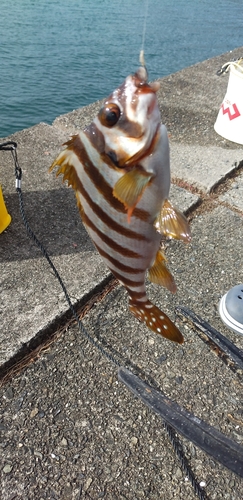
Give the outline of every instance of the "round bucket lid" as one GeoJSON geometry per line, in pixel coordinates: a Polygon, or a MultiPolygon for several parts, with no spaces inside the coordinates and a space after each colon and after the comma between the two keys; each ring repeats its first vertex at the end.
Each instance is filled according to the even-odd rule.
{"type": "Polygon", "coordinates": [[[231,329],[235,332],[243,335],[243,284],[234,287],[227,292],[222,298],[219,305],[219,311],[222,321],[231,329]]]}

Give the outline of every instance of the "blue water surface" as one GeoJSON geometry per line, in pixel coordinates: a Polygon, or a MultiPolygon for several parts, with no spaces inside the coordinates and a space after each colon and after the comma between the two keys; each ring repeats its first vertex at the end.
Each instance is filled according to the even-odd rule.
{"type": "MultiPolygon", "coordinates": [[[[16,131],[43,121],[50,123],[59,115],[88,104],[109,94],[125,77],[136,69],[141,48],[147,0],[53,0],[1,0],[0,33],[0,137],[4,137],[16,131]]],[[[145,41],[145,57],[150,80],[172,73],[190,65],[243,45],[242,36],[242,0],[148,0],[148,11],[145,41]]]]}

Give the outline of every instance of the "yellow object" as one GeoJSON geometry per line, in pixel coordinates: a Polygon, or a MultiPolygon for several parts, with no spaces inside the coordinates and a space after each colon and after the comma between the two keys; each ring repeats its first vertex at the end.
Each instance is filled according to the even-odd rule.
{"type": "Polygon", "coordinates": [[[2,233],[7,227],[10,223],[11,221],[11,217],[8,213],[6,208],[2,192],[1,184],[0,186],[0,233],[2,233]]]}

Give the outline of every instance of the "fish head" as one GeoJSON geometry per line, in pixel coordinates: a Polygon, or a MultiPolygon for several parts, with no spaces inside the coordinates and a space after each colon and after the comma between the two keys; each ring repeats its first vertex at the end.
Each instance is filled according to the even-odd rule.
{"type": "Polygon", "coordinates": [[[156,93],[159,88],[159,83],[155,82],[151,84],[148,83],[148,77],[146,67],[140,67],[134,74],[127,77],[120,87],[113,91],[111,95],[106,99],[96,118],[91,126],[93,131],[96,130],[99,137],[99,143],[105,153],[113,163],[115,168],[121,168],[126,170],[139,162],[139,160],[149,154],[156,139],[157,133],[161,122],[161,118],[156,93]],[[102,142],[100,139],[102,134],[102,142]]]}

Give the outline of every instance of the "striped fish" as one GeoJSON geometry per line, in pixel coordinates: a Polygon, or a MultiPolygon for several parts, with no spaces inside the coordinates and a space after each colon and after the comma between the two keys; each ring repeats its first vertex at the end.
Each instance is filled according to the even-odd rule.
{"type": "Polygon", "coordinates": [[[109,96],[91,125],[73,137],[66,143],[66,147],[52,164],[51,169],[58,166],[57,175],[63,174],[63,180],[74,188],[82,220],[99,253],[108,267],[126,289],[129,296],[129,307],[131,312],[155,332],[175,342],[182,343],[183,338],[179,330],[162,311],[147,299],[145,285],[145,276],[147,271],[150,280],[167,288],[172,292],[177,291],[174,280],[166,265],[166,260],[161,249],[161,235],[190,242],[190,230],[186,219],[168,200],[170,181],[169,147],[166,127],[162,123],[156,95],[160,83],[148,84],[146,68],[140,67],[136,73],[127,77],[121,86],[109,96]]]}

